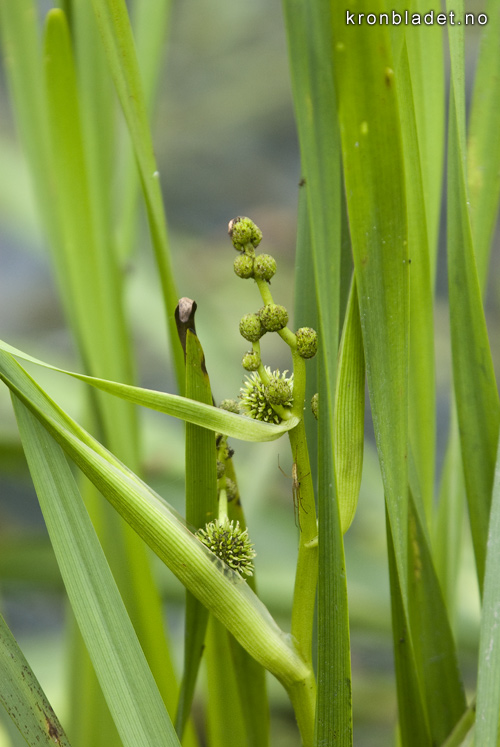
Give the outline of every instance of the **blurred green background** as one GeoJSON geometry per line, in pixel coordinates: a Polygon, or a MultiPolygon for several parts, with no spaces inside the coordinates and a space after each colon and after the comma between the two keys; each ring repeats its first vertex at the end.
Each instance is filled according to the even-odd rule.
{"type": "MultiPolygon", "coordinates": [[[[276,256],[279,271],[272,284],[275,300],[292,310],[296,208],[300,167],[289,80],[286,45],[280,2],[233,3],[226,0],[199,0],[193,3],[174,2],[154,118],[155,142],[170,229],[174,266],[179,292],[198,302],[197,324],[216,400],[237,396],[244,375],[239,361],[247,346],[237,332],[239,318],[260,305],[254,284],[237,279],[232,270],[234,254],[226,233],[227,220],[239,214],[251,216],[264,232],[263,250],[276,256]]],[[[64,724],[65,707],[64,594],[23,456],[7,390],[0,388],[0,607],[64,724]]],[[[16,134],[2,70],[0,86],[0,337],[33,355],[70,369],[78,366],[73,343],[65,325],[32,196],[29,176],[16,134]]],[[[368,411],[363,484],[356,518],[346,537],[347,569],[351,618],[355,744],[377,747],[393,740],[396,715],[382,489],[368,411]]],[[[293,515],[291,482],[278,470],[278,455],[284,471],[290,475],[292,460],[286,440],[265,444],[232,443],[245,512],[257,552],[257,579],[261,596],[281,625],[288,629],[293,586],[297,538],[293,515]]],[[[135,339],[138,380],[144,386],[175,392],[158,285],[144,215],[133,256],[128,267],[128,315],[135,339]]],[[[148,411],[141,413],[145,476],[168,501],[183,511],[183,423],[148,411]]],[[[456,627],[467,688],[474,689],[474,649],[478,620],[478,599],[469,538],[465,535],[463,569],[460,580],[460,612],[456,627]]],[[[441,251],[436,306],[439,466],[446,442],[450,385],[450,358],[446,293],[446,260],[441,251]]],[[[272,747],[300,745],[293,714],[282,688],[269,678],[272,701],[272,747]]],[[[79,419],[84,403],[81,384],[38,368],[32,373],[73,416],[79,419]]],[[[181,644],[183,588],[158,561],[157,574],[164,595],[170,633],[181,644]]],[[[487,311],[491,335],[498,335],[498,252],[494,252],[487,311]]],[[[263,344],[263,359],[274,368],[290,366],[285,344],[272,349],[267,339],[263,344]]],[[[0,713],[0,744],[22,744],[4,713],[0,713]]],[[[479,31],[467,30],[469,77],[471,81],[479,31]]],[[[202,682],[195,715],[203,720],[203,686],[202,682]]],[[[40,3],[41,17],[51,4],[40,3]]],[[[477,2],[471,10],[484,10],[477,2]]]]}

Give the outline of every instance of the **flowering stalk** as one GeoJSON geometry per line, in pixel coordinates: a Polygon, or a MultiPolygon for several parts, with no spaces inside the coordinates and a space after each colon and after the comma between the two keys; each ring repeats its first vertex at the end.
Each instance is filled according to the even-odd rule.
{"type": "MultiPolygon", "coordinates": [[[[317,334],[312,328],[304,327],[293,333],[288,326],[288,314],[285,308],[275,303],[268,283],[276,270],[275,260],[268,255],[255,255],[255,247],[260,243],[262,233],[249,218],[236,218],[229,223],[229,231],[234,247],[241,252],[235,263],[235,272],[240,277],[255,280],[264,304],[258,312],[245,315],[240,323],[240,331],[243,337],[252,342],[252,351],[243,358],[243,366],[252,373],[242,390],[241,401],[243,410],[252,417],[275,422],[295,416],[300,423],[288,433],[294,462],[293,472],[294,490],[300,533],[292,616],[292,633],[299,651],[312,672],[312,639],[318,567],[318,535],[314,494],[303,417],[306,383],[305,359],[313,357],[317,349],[317,334]],[[290,348],[293,362],[293,375],[287,381],[284,374],[270,371],[261,361],[260,338],[267,332],[277,332],[290,348]],[[293,390],[289,389],[293,381],[293,390]]],[[[315,689],[314,678],[311,674],[307,684],[303,683],[290,694],[305,742],[304,715],[314,709],[315,689]]]]}

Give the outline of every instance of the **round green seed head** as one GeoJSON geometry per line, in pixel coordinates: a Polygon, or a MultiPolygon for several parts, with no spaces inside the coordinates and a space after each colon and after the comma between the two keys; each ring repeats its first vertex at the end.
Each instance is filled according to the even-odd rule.
{"type": "Polygon", "coordinates": [[[271,255],[265,254],[260,254],[255,257],[253,268],[254,276],[257,279],[268,281],[273,277],[276,272],[276,261],[271,255]]]}
{"type": "Polygon", "coordinates": [[[248,352],[243,356],[242,363],[243,367],[248,371],[255,371],[259,368],[260,362],[260,357],[257,353],[253,352],[248,352]]]}
{"type": "Polygon", "coordinates": [[[220,409],[223,409],[235,413],[239,414],[240,410],[238,401],[234,399],[225,399],[219,404],[220,409]]]}
{"type": "Polygon", "coordinates": [[[297,345],[297,351],[302,358],[308,359],[314,357],[317,351],[318,341],[318,337],[316,331],[309,327],[303,327],[296,331],[297,345]]]}
{"type": "Polygon", "coordinates": [[[230,221],[228,225],[228,232],[233,244],[234,248],[241,251],[246,245],[250,244],[254,247],[257,247],[262,238],[262,232],[250,218],[238,216],[230,221]]]}
{"type": "Polygon", "coordinates": [[[290,402],[292,395],[292,390],[288,382],[282,379],[276,378],[265,388],[265,393],[268,401],[273,405],[284,405],[290,402]]]}
{"type": "Polygon", "coordinates": [[[284,306],[276,304],[268,304],[259,311],[259,314],[262,325],[266,331],[278,331],[286,327],[288,320],[288,313],[284,306]]]}
{"type": "Polygon", "coordinates": [[[265,330],[261,322],[259,314],[255,313],[247,314],[240,320],[239,329],[241,335],[247,340],[251,342],[257,342],[265,332],[265,330]]]}
{"type": "Polygon", "coordinates": [[[311,409],[313,414],[317,421],[318,417],[318,393],[317,393],[315,394],[314,394],[311,400],[311,409]]]}
{"type": "Polygon", "coordinates": [[[250,278],[254,276],[254,258],[251,256],[243,253],[234,259],[234,270],[235,274],[241,278],[246,279],[250,278]]]}
{"type": "Polygon", "coordinates": [[[226,477],[226,490],[227,500],[230,501],[234,500],[237,496],[238,492],[236,484],[232,479],[226,477]]]}

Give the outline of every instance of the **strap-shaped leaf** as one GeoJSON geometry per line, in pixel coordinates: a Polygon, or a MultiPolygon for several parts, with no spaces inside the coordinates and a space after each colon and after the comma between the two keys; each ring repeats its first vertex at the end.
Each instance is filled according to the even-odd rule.
{"type": "Polygon", "coordinates": [[[76,617],[111,712],[124,745],[135,747],[140,744],[178,747],[179,742],[130,621],[106,560],[62,450],[53,440],[41,424],[19,399],[13,397],[15,411],[29,467],[72,608],[76,617]]]}
{"type": "MultiPolygon", "coordinates": [[[[409,312],[409,276],[407,226],[402,138],[389,30],[386,25],[347,25],[345,6],[333,3],[334,66],[346,189],[346,196],[356,277],[368,383],[375,433],[403,598],[406,601],[407,535],[407,483],[409,312]]],[[[386,10],[383,1],[360,0],[355,11],[376,14],[386,10]]]]}
{"type": "Polygon", "coordinates": [[[26,354],[0,340],[0,349],[22,359],[81,380],[100,390],[129,401],[173,416],[194,424],[246,441],[267,441],[276,439],[298,424],[297,418],[292,417],[278,425],[261,422],[179,396],[96,378],[58,368],[26,354]]]}
{"type": "MultiPolygon", "coordinates": [[[[469,214],[465,164],[465,115],[463,26],[449,26],[451,71],[448,155],[448,279],[453,367],[453,374],[469,513],[479,584],[482,589],[489,516],[500,416],[500,406],[483,308],[474,252],[469,214]]],[[[460,16],[464,9],[462,1],[452,9],[460,16]]]]}
{"type": "Polygon", "coordinates": [[[335,397],[335,468],[337,497],[343,534],[347,531],[355,515],[358,500],[362,474],[364,437],[365,371],[363,345],[355,280],[353,280],[350,293],[339,353],[338,375],[335,397]]]}
{"type": "Polygon", "coordinates": [[[500,56],[498,52],[498,40],[500,33],[500,6],[496,0],[489,0],[486,5],[487,24],[482,27],[480,51],[477,65],[470,113],[467,156],[469,193],[471,204],[471,222],[479,282],[484,292],[486,282],[492,238],[497,215],[500,192],[500,141],[498,134],[500,127],[500,56]]]}
{"type": "Polygon", "coordinates": [[[500,627],[498,621],[500,610],[500,576],[498,570],[500,566],[500,453],[498,451],[489,524],[485,574],[479,650],[475,738],[475,744],[487,747],[495,747],[498,743],[498,716],[500,708],[500,627]]]}
{"type": "Polygon", "coordinates": [[[174,313],[178,297],[172,271],[166,221],[158,170],[155,157],[138,62],[125,0],[93,0],[94,11],[115,86],[129,130],[139,171],[145,201],[154,251],[163,294],[167,322],[179,390],[183,392],[184,374],[183,354],[177,336],[174,313]]]}
{"type": "Polygon", "coordinates": [[[204,546],[187,528],[184,521],[165,501],[81,428],[48,397],[10,356],[2,353],[0,357],[0,377],[17,397],[29,408],[45,428],[125,519],[193,594],[218,617],[249,653],[278,678],[287,689],[292,699],[304,689],[304,682],[312,678],[312,672],[297,652],[292,642],[279,628],[265,607],[242,579],[204,546]]]}
{"type": "MultiPolygon", "coordinates": [[[[185,462],[186,476],[186,520],[197,529],[217,517],[216,462],[215,433],[188,422],[186,426],[186,458],[185,462]]],[[[176,719],[176,729],[181,738],[191,709],[195,686],[203,650],[208,620],[208,611],[191,593],[187,592],[184,634],[184,667],[176,719]]],[[[209,405],[213,401],[209,378],[205,366],[204,354],[199,340],[194,331],[188,329],[186,335],[186,396],[209,405]]]]}
{"type": "Polygon", "coordinates": [[[0,617],[0,700],[28,744],[46,745],[48,747],[53,747],[55,742],[63,747],[71,747],[69,742],[60,723],[38,681],[1,614],[0,617]]]}

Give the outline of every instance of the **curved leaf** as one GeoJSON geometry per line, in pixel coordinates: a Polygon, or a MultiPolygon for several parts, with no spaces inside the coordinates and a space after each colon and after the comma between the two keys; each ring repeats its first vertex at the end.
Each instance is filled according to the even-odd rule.
{"type": "Polygon", "coordinates": [[[261,422],[183,397],[97,378],[58,368],[26,354],[0,340],[0,349],[18,358],[73,377],[115,396],[203,427],[245,441],[266,441],[275,440],[297,425],[299,421],[294,416],[278,425],[261,422]]]}
{"type": "Polygon", "coordinates": [[[12,357],[0,353],[0,377],[17,397],[29,408],[46,429],[114,507],[192,593],[220,620],[251,655],[278,678],[287,689],[291,697],[311,676],[311,671],[297,652],[291,639],[280,630],[266,608],[240,576],[229,568],[203,545],[187,527],[183,519],[156,493],[79,426],[44,393],[12,357]]]}

